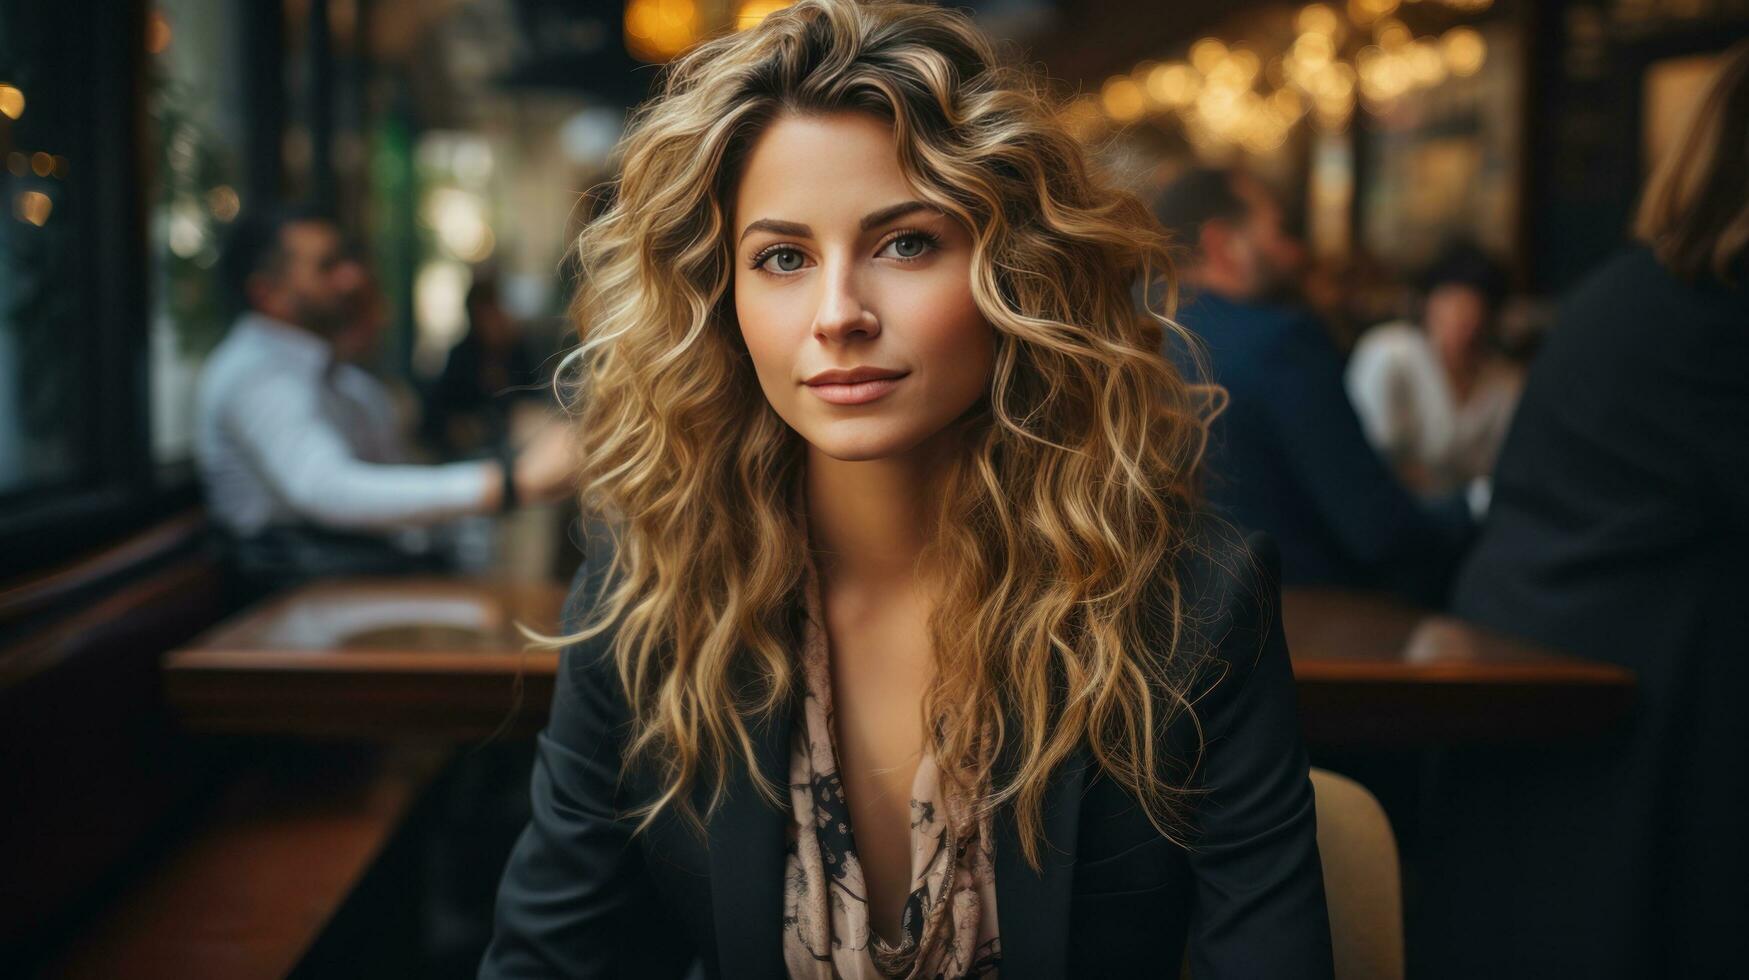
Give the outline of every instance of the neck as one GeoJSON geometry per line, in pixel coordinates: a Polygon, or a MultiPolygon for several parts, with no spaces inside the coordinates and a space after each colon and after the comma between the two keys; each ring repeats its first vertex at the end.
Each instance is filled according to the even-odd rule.
{"type": "Polygon", "coordinates": [[[914,578],[919,557],[928,541],[928,527],[934,511],[929,490],[938,471],[940,455],[927,443],[908,454],[875,460],[848,462],[831,458],[809,447],[806,472],[807,517],[812,548],[823,572],[841,582],[900,583],[914,578]]]}
{"type": "Polygon", "coordinates": [[[280,326],[291,328],[312,336],[326,343],[331,341],[330,337],[320,329],[308,323],[303,322],[290,316],[258,308],[251,308],[250,312],[259,317],[264,318],[280,326]]]}
{"type": "Polygon", "coordinates": [[[1479,370],[1480,357],[1472,352],[1449,352],[1441,350],[1441,357],[1448,379],[1452,386],[1455,394],[1462,400],[1467,396],[1479,370]]]}

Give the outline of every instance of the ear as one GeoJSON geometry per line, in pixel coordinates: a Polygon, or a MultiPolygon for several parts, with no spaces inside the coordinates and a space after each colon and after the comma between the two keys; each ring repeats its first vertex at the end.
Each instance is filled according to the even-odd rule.
{"type": "Polygon", "coordinates": [[[258,271],[249,275],[245,282],[244,293],[249,306],[254,309],[276,315],[282,312],[274,308],[276,305],[278,284],[275,278],[263,272],[258,271]]]}

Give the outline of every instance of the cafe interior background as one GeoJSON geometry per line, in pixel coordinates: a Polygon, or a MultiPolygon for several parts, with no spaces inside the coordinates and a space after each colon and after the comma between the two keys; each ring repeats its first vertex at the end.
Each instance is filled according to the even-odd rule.
{"type": "MultiPolygon", "coordinates": [[[[548,628],[585,534],[564,503],[467,520],[466,583],[410,591],[327,588],[275,608],[277,653],[244,665],[225,658],[245,640],[215,583],[193,458],[197,372],[226,329],[216,272],[226,226],[257,201],[306,200],[331,208],[374,269],[392,324],[372,370],[390,383],[410,421],[468,325],[463,300],[477,271],[489,268],[528,345],[549,368],[570,342],[568,244],[585,221],[624,120],[666,61],[703,35],[752,23],[781,3],[716,0],[175,0],[96,3],[0,0],[0,729],[8,746],[0,786],[1,959],[59,975],[100,975],[114,962],[215,965],[214,975],[466,974],[487,923],[446,922],[430,882],[451,874],[440,841],[475,835],[482,865],[501,865],[508,832],[466,801],[527,788],[468,786],[455,760],[483,751],[525,753],[545,706],[534,654],[518,652],[515,619],[548,628]],[[493,663],[468,678],[422,676],[386,650],[493,663]],[[349,680],[328,687],[297,672],[322,662],[349,680]]],[[[1502,343],[1513,357],[1530,358],[1562,292],[1622,243],[1639,190],[1726,47],[1749,27],[1745,0],[1335,0],[1331,3],[990,0],[964,4],[989,33],[1021,44],[1063,94],[1068,122],[1120,179],[1145,196],[1193,164],[1241,164],[1271,184],[1333,291],[1315,299],[1344,350],[1364,328],[1411,311],[1416,273],[1454,236],[1469,239],[1505,263],[1511,285],[1502,343]]],[[[1417,855],[1417,772],[1440,746],[1359,724],[1312,739],[1313,759],[1364,781],[1389,811],[1412,905],[1417,855]]]]}

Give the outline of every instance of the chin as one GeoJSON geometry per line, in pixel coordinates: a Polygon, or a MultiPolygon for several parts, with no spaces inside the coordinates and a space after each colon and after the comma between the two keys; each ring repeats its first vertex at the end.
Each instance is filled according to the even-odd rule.
{"type": "Polygon", "coordinates": [[[845,462],[871,461],[905,454],[926,440],[931,433],[885,424],[868,424],[874,420],[866,422],[820,426],[801,433],[804,439],[812,448],[830,458],[845,462]]]}

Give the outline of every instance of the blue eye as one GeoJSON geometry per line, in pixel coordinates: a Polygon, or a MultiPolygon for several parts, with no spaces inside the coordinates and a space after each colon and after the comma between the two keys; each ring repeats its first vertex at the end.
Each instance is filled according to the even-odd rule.
{"type": "Polygon", "coordinates": [[[778,270],[784,272],[794,272],[800,268],[802,258],[801,253],[792,248],[782,247],[778,247],[764,251],[756,258],[754,263],[755,267],[764,265],[767,259],[775,256],[779,257],[778,270]],[[786,265],[783,257],[795,260],[793,265],[786,265]]]}
{"type": "Polygon", "coordinates": [[[920,258],[939,245],[939,236],[923,231],[904,231],[889,240],[888,245],[895,247],[896,257],[906,261],[913,261],[920,258]],[[911,242],[915,251],[908,254],[899,245],[903,242],[911,242]]]}

